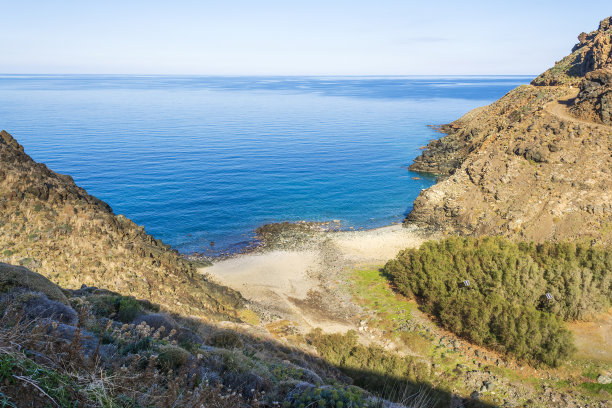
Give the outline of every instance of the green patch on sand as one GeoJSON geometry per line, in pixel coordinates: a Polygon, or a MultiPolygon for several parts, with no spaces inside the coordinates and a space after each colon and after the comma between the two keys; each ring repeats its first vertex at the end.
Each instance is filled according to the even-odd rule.
{"type": "Polygon", "coordinates": [[[396,329],[404,323],[410,316],[417,303],[410,302],[402,296],[393,292],[388,280],[384,275],[381,268],[373,267],[374,268],[358,269],[351,271],[351,289],[356,302],[366,310],[375,313],[375,316],[367,323],[381,330],[392,330],[396,329]]]}

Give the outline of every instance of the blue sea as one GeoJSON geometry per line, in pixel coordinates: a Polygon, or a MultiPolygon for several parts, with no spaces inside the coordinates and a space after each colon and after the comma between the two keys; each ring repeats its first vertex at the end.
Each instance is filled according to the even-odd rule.
{"type": "Polygon", "coordinates": [[[406,170],[428,140],[441,136],[427,126],[447,123],[478,106],[491,103],[515,87],[533,79],[525,76],[453,77],[257,77],[22,75],[0,75],[0,127],[12,134],[35,160],[46,163],[53,171],[72,175],[77,184],[111,205],[116,214],[124,214],[183,253],[200,252],[212,255],[244,248],[253,238],[253,229],[265,223],[302,220],[317,221],[340,220],[344,229],[373,228],[403,221],[420,191],[434,184],[435,179],[406,170]]]}

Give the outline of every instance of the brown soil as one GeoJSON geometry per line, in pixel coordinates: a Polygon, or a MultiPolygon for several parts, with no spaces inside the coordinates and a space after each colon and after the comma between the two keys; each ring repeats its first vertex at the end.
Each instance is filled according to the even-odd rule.
{"type": "Polygon", "coordinates": [[[575,322],[567,325],[574,334],[575,343],[578,350],[577,357],[602,361],[612,363],[612,308],[609,311],[598,316],[594,320],[587,322],[575,322]]]}

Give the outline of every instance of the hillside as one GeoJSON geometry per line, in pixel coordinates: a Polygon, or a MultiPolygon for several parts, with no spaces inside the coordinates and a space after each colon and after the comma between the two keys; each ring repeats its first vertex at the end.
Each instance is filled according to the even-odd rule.
{"type": "Polygon", "coordinates": [[[576,240],[592,240],[607,244],[612,243],[612,129],[611,125],[612,93],[612,17],[603,20],[596,31],[581,34],[571,53],[533,81],[531,85],[520,86],[489,106],[478,108],[452,123],[441,127],[446,136],[431,142],[410,168],[415,171],[433,173],[441,176],[437,184],[421,193],[406,220],[448,232],[479,235],[496,234],[538,241],[567,239],[576,240]]]}
{"type": "Polygon", "coordinates": [[[115,215],[109,205],[94,197],[76,185],[71,177],[53,172],[43,164],[34,161],[24,152],[24,148],[7,132],[1,131],[0,139],[0,261],[25,266],[47,277],[62,287],[76,289],[84,285],[116,291],[155,302],[174,312],[203,317],[235,317],[244,304],[242,298],[237,292],[208,281],[199,274],[194,266],[169,247],[145,232],[144,227],[137,225],[122,215],[115,215]]]}

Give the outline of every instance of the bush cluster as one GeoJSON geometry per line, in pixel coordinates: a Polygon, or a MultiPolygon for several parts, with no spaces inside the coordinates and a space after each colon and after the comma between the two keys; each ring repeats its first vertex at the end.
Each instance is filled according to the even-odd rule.
{"type": "Polygon", "coordinates": [[[406,296],[416,298],[424,309],[438,318],[443,326],[477,344],[488,346],[510,353],[521,359],[557,366],[572,353],[573,347],[571,333],[563,326],[563,320],[583,318],[610,306],[612,290],[612,253],[609,249],[574,243],[515,243],[501,237],[467,238],[454,237],[445,240],[424,243],[419,249],[406,249],[385,265],[384,271],[393,281],[397,289],[406,296]]]}
{"type": "MultiPolygon", "coordinates": [[[[353,379],[355,385],[377,394],[384,398],[404,403],[411,402],[406,400],[409,395],[416,395],[424,388],[429,389],[429,382],[431,374],[429,364],[413,356],[404,356],[388,351],[377,345],[366,346],[359,344],[356,332],[350,330],[345,334],[324,334],[320,329],[316,329],[308,335],[307,339],[317,350],[326,361],[338,367],[346,374],[353,379]]],[[[442,394],[436,395],[435,391],[431,390],[432,407],[443,400],[442,394]]]]}
{"type": "Polygon", "coordinates": [[[362,391],[355,387],[348,386],[342,387],[322,386],[324,387],[312,387],[306,388],[292,399],[292,401],[287,401],[283,406],[294,408],[319,407],[346,408],[363,408],[372,407],[376,406],[365,398],[362,391]]]}

